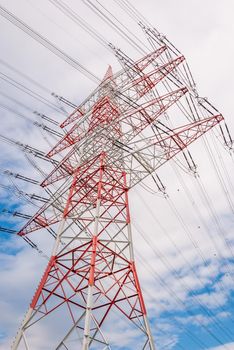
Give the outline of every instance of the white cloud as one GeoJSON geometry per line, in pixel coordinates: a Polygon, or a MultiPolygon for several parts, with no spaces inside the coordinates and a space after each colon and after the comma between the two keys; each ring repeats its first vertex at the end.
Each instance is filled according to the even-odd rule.
{"type": "Polygon", "coordinates": [[[234,348],[234,342],[230,343],[227,343],[221,346],[216,347],[208,349],[211,350],[222,350],[227,349],[225,350],[229,349],[227,350],[233,350],[234,348]]]}
{"type": "MultiPolygon", "coordinates": [[[[143,235],[150,239],[150,245],[157,249],[156,253],[143,240],[137,231],[133,230],[136,248],[152,267],[150,271],[145,268],[138,258],[137,265],[144,290],[150,317],[158,316],[159,322],[152,328],[170,333],[171,349],[178,340],[179,330],[171,326],[170,322],[162,323],[159,317],[166,310],[181,310],[182,306],[170,295],[170,289],[178,296],[187,309],[193,301],[185,288],[196,290],[203,286],[212,288],[210,293],[203,292],[199,297],[200,302],[213,310],[218,302],[222,307],[227,301],[233,286],[227,267],[223,265],[223,258],[229,258],[230,254],[199,190],[197,180],[179,170],[180,174],[193,195],[193,202],[189,201],[185,190],[173,171],[167,165],[159,173],[173,202],[189,230],[185,229],[170,209],[165,199],[140,188],[132,193],[131,200],[133,224],[139,225],[143,235]],[[220,272],[226,273],[221,280],[226,293],[215,280],[220,272]],[[196,244],[195,248],[189,237],[190,232],[196,244]],[[204,265],[200,252],[209,263],[204,265]],[[223,253],[220,259],[216,246],[223,253]],[[154,276],[154,270],[162,280],[154,276]],[[199,208],[203,221],[198,215],[199,208]],[[146,203],[142,202],[141,196],[146,203]]],[[[157,27],[187,55],[202,95],[209,96],[223,111],[232,130],[234,130],[232,115],[233,86],[229,81],[234,72],[232,60],[234,50],[232,20],[233,6],[231,2],[225,6],[218,1],[190,1],[180,0],[176,2],[147,0],[147,2],[134,1],[134,5],[157,27]]],[[[8,34],[1,39],[1,50],[2,58],[50,89],[78,103],[84,98],[94,85],[80,74],[38,45],[1,18],[0,22],[1,30],[8,34]]],[[[0,338],[0,349],[6,349],[10,342],[33,294],[44,266],[45,262],[40,260],[36,255],[16,239],[4,243],[3,247],[6,253],[1,255],[1,308],[5,317],[0,317],[0,324],[4,334],[0,338]],[[13,256],[6,254],[13,248],[19,249],[18,253],[13,256]]],[[[62,31],[34,7],[32,1],[12,2],[2,0],[1,3],[71,55],[80,59],[84,65],[101,77],[106,69],[108,62],[112,63],[115,69],[120,68],[112,55],[63,16],[44,0],[39,9],[63,27],[62,31]]],[[[204,145],[192,146],[192,153],[199,166],[198,170],[210,196],[223,232],[229,239],[233,239],[233,216],[216,174],[207,156],[203,154],[204,145]]],[[[1,133],[44,150],[48,152],[49,146],[42,137],[41,133],[18,118],[1,110],[1,133]]],[[[32,177],[39,177],[19,153],[18,149],[2,144],[1,160],[4,166],[32,177]]],[[[104,26],[82,4],[78,10],[88,22],[94,24],[102,33],[132,56],[137,58],[139,55],[104,26]]],[[[59,121],[63,119],[61,115],[37,102],[3,82],[1,89],[33,108],[41,111],[59,121]]],[[[218,144],[217,148],[212,146],[218,162],[220,152],[228,169],[233,173],[233,162],[218,144]]],[[[41,233],[34,238],[45,249],[50,250],[46,236],[41,233]]],[[[192,319],[193,324],[199,321],[209,326],[210,321],[200,313],[192,319]]],[[[17,182],[24,190],[32,193],[38,190],[34,187],[17,182]]],[[[167,346],[164,334],[157,335],[160,345],[167,346]]],[[[121,323],[119,329],[113,337],[117,344],[119,333],[124,329],[121,323]]],[[[34,210],[27,205],[22,205],[21,211],[30,212],[34,210]]],[[[143,35],[131,21],[133,30],[143,39],[143,35]]],[[[124,340],[126,346],[131,342],[131,331],[124,340]]],[[[234,342],[226,345],[225,349],[234,349],[234,342]]],[[[227,183],[229,191],[233,197],[232,184],[227,183]]],[[[77,3],[71,0],[71,6],[77,9],[77,3]]],[[[225,172],[219,162],[221,173],[225,178],[225,172]]],[[[181,323],[186,323],[189,318],[180,318],[181,323]]],[[[26,111],[13,104],[13,106],[26,114],[26,111]]],[[[49,98],[45,92],[38,89],[38,92],[49,98]]],[[[3,203],[7,204],[5,192],[3,203]]],[[[222,350],[222,346],[211,350],[222,350]]],[[[218,314],[224,318],[230,315],[218,314]]],[[[13,74],[8,70],[3,70],[8,74],[13,74]]],[[[0,101],[7,103],[2,97],[0,101]]],[[[40,161],[41,167],[46,166],[40,161]]]]}

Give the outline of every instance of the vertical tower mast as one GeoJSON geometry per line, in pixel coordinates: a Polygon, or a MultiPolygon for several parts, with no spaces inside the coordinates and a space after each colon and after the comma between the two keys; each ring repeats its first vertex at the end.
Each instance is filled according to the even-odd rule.
{"type": "Polygon", "coordinates": [[[18,234],[23,237],[35,231],[52,226],[57,233],[52,255],[15,340],[12,349],[59,349],[110,349],[110,344],[104,334],[105,328],[110,336],[115,327],[112,321],[116,319],[119,324],[124,318],[129,326],[134,326],[134,349],[151,350],[155,349],[134,261],[128,191],[168,161],[182,152],[189,166],[190,152],[186,157],[186,150],[189,145],[223,120],[222,115],[205,100],[198,104],[189,79],[177,67],[184,64],[184,57],[171,51],[165,44],[135,62],[130,60],[117,49],[117,54],[121,61],[124,69],[114,75],[110,66],[101,84],[60,126],[70,128],[54,147],[50,151],[47,156],[52,157],[58,154],[62,155],[62,161],[54,161],[54,168],[41,185],[45,187],[57,183],[57,190],[51,195],[51,199],[43,205],[18,234]],[[176,126],[172,128],[171,123],[167,124],[169,109],[174,113],[176,126]],[[43,339],[43,330],[52,328],[52,332],[48,335],[48,339],[43,339]],[[181,124],[182,112],[186,115],[186,123],[181,124]],[[41,334],[40,342],[35,335],[41,334]]]}
{"type": "Polygon", "coordinates": [[[73,324],[63,339],[57,345],[56,349],[69,348],[69,338],[75,330],[78,335],[77,339],[82,350],[87,350],[92,347],[96,349],[109,349],[110,345],[101,331],[101,327],[113,308],[135,324],[141,335],[140,348],[145,349],[155,349],[140,285],[137,274],[134,260],[127,181],[127,176],[124,166],[124,159],[120,160],[123,152],[119,147],[113,152],[110,147],[110,140],[116,139],[121,142],[122,136],[121,126],[118,120],[120,112],[113,96],[113,77],[111,67],[109,67],[103,81],[98,100],[93,106],[88,131],[92,135],[93,131],[102,130],[92,143],[89,139],[83,144],[82,164],[78,165],[72,176],[72,181],[67,192],[63,212],[51,258],[32,301],[26,317],[13,345],[13,349],[17,349],[21,341],[26,341],[26,331],[43,317],[48,315],[62,304],[66,304],[73,324]],[[68,220],[79,220],[80,227],[79,231],[68,237],[67,232],[68,220]],[[106,128],[110,123],[114,124],[113,128],[106,128]],[[98,154],[90,159],[90,154],[98,154]]]}

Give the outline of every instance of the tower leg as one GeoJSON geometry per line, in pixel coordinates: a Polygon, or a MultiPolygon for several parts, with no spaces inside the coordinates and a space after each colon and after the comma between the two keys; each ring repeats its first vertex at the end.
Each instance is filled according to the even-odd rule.
{"type": "Polygon", "coordinates": [[[84,332],[82,350],[88,350],[91,339],[90,336],[90,329],[92,313],[93,301],[93,289],[95,272],[95,268],[97,249],[97,241],[98,229],[100,210],[101,200],[100,200],[102,181],[103,170],[101,168],[100,177],[100,181],[98,187],[98,191],[96,207],[95,219],[94,226],[94,232],[92,246],[92,252],[90,264],[90,267],[89,282],[87,300],[85,317],[84,332]]]}
{"type": "Polygon", "coordinates": [[[89,284],[88,291],[87,304],[86,308],[85,321],[84,332],[83,341],[82,350],[87,350],[89,349],[90,339],[90,330],[91,316],[93,300],[93,286],[89,284]]]}
{"type": "Polygon", "coordinates": [[[24,333],[25,327],[30,319],[33,312],[33,309],[30,307],[26,314],[25,319],[24,319],[22,324],[16,336],[11,348],[13,349],[11,350],[17,350],[20,343],[23,337],[24,340],[25,348],[27,350],[29,350],[29,349],[26,338],[24,333]]]}
{"type": "Polygon", "coordinates": [[[149,321],[147,315],[144,315],[144,320],[147,333],[148,337],[149,346],[150,350],[156,350],[155,344],[153,338],[151,331],[150,324],[149,326],[149,321]]]}
{"type": "MultiPolygon", "coordinates": [[[[32,301],[30,311],[27,315],[12,350],[17,350],[19,343],[23,344],[23,333],[27,331],[28,340],[33,341],[29,332],[31,326],[35,327],[36,323],[43,320],[45,325],[49,317],[65,307],[69,315],[69,324],[66,332],[61,337],[59,332],[55,334],[56,338],[50,341],[54,344],[49,348],[58,349],[74,349],[74,341],[81,350],[97,349],[102,350],[111,349],[102,332],[102,327],[112,309],[125,317],[133,327],[136,327],[141,338],[136,348],[140,350],[155,350],[141,290],[135,266],[132,240],[131,225],[128,197],[128,189],[126,185],[126,174],[121,169],[105,167],[102,162],[103,154],[91,164],[88,175],[86,173],[86,168],[73,182],[69,194],[64,217],[60,224],[51,258],[32,301]],[[82,239],[70,240],[68,245],[63,244],[68,234],[66,230],[70,219],[68,215],[76,204],[81,202],[81,206],[87,202],[91,202],[92,206],[79,216],[80,225],[86,229],[88,234],[87,238],[81,235],[82,239]]],[[[41,344],[45,341],[41,338],[41,344]]],[[[39,349],[41,345],[37,345],[39,349]]]]}

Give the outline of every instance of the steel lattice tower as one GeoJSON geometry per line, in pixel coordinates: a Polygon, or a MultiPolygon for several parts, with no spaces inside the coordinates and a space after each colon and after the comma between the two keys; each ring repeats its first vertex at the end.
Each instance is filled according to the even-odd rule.
{"type": "Polygon", "coordinates": [[[53,226],[58,229],[52,254],[20,329],[14,341],[13,349],[32,349],[35,333],[33,329],[50,316],[62,310],[64,322],[64,334],[58,334],[57,344],[45,344],[45,349],[111,349],[110,345],[102,330],[106,328],[111,333],[111,325],[110,312],[114,309],[117,317],[124,317],[133,325],[138,332],[137,340],[139,349],[155,349],[142,293],[135,266],[132,239],[131,221],[128,197],[129,190],[148,176],[152,176],[158,187],[162,187],[159,178],[155,176],[155,170],[181,152],[190,169],[194,167],[193,160],[186,147],[224,119],[206,100],[198,99],[190,73],[183,57],[170,46],[161,42],[153,52],[134,62],[119,50],[115,49],[116,56],[120,59],[123,69],[114,75],[110,66],[103,80],[97,88],[60,126],[65,130],[64,135],[50,151],[47,157],[55,157],[60,154],[62,158],[42,183],[42,187],[58,186],[51,195],[50,199],[29,221],[18,234],[25,237],[35,231],[53,226]],[[180,124],[181,118],[178,106],[185,106],[189,111],[186,123],[180,124]],[[175,113],[177,126],[173,128],[167,124],[169,110],[175,113]],[[186,74],[180,75],[183,68],[186,74]]]}

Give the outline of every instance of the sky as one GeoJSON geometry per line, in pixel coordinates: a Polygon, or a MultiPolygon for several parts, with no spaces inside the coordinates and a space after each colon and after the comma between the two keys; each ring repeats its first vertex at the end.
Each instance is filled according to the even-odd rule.
{"type": "MultiPolygon", "coordinates": [[[[234,207],[233,153],[224,148],[222,138],[211,132],[205,140],[200,140],[190,148],[199,176],[195,176],[179,163],[180,158],[165,165],[157,172],[166,187],[167,197],[158,192],[150,181],[132,190],[130,200],[136,261],[140,280],[157,349],[179,350],[184,349],[234,350],[233,273],[233,235],[234,207]]],[[[1,135],[47,152],[57,140],[35,126],[32,121],[42,122],[33,111],[43,113],[59,122],[63,121],[71,110],[51,96],[51,92],[63,96],[77,105],[98,85],[27,35],[1,16],[0,21],[0,97],[1,135]]],[[[143,2],[137,0],[132,3],[149,22],[169,39],[185,56],[191,68],[200,96],[208,98],[224,116],[230,131],[234,136],[234,125],[232,113],[234,67],[233,63],[234,45],[233,38],[234,32],[233,15],[234,5],[232,1],[203,0],[147,0],[143,2]]],[[[64,1],[96,30],[99,36],[99,41],[92,37],[74,22],[59,11],[54,5],[54,1],[43,0],[39,3],[32,0],[0,0],[0,5],[14,14],[101,79],[111,63],[114,72],[120,70],[120,65],[110,50],[103,45],[102,39],[121,49],[134,59],[139,59],[139,52],[128,42],[92,12],[86,1],[68,0],[64,1]]],[[[46,259],[26,244],[21,238],[0,232],[0,350],[8,349],[25,313],[46,265],[46,259]]],[[[27,193],[44,194],[39,187],[1,174],[1,185],[13,187],[14,191],[0,187],[0,209],[33,214],[40,202],[27,199],[17,188],[27,193]]],[[[0,172],[6,169],[41,181],[43,177],[29,162],[19,148],[3,141],[1,136],[0,172]]],[[[97,1],[91,3],[104,5],[132,33],[145,43],[146,39],[138,25],[117,5],[119,1],[97,1]]],[[[114,349],[129,349],[134,347],[134,333],[129,332],[126,323],[121,320],[112,335],[114,349]],[[119,344],[119,334],[125,332],[121,347],[119,344]]],[[[18,230],[26,221],[2,212],[0,218],[2,226],[18,230]]],[[[51,245],[41,232],[40,235],[31,236],[45,254],[50,255],[51,245]]],[[[40,334],[35,335],[36,348],[41,349],[39,338],[50,339],[54,331],[61,328],[61,324],[54,324],[51,332],[42,328],[40,334]]],[[[37,159],[38,166],[48,173],[51,166],[37,159]]],[[[116,315],[111,315],[114,323],[116,315]]]]}

